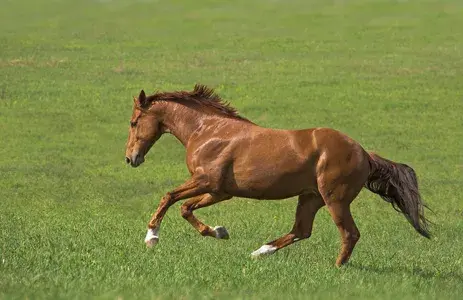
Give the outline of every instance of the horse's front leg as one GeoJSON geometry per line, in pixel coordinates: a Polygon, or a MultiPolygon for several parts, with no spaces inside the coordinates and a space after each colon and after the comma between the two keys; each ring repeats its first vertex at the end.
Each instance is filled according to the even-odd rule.
{"type": "Polygon", "coordinates": [[[172,205],[176,202],[180,200],[204,194],[209,192],[207,177],[203,175],[194,176],[177,188],[170,192],[169,192],[162,198],[156,211],[153,215],[148,225],[148,229],[147,234],[145,238],[145,242],[148,247],[154,246],[159,240],[159,231],[162,220],[168,209],[172,205]]]}
{"type": "Polygon", "coordinates": [[[228,233],[225,227],[219,226],[212,228],[202,222],[194,216],[193,211],[200,208],[206,207],[231,198],[231,196],[224,194],[215,194],[207,193],[200,196],[194,197],[184,202],[181,207],[181,213],[182,217],[188,221],[201,235],[214,237],[220,239],[228,239],[229,237],[228,233]]]}

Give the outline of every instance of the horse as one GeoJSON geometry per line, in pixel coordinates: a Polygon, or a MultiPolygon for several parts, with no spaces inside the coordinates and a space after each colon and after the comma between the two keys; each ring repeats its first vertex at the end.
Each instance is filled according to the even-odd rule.
{"type": "Polygon", "coordinates": [[[383,158],[376,153],[368,152],[357,142],[343,133],[331,128],[317,128],[294,130],[285,130],[261,127],[241,115],[210,88],[204,85],[196,84],[193,91],[160,92],[147,96],[143,89],[134,100],[125,155],[125,162],[133,167],[139,167],[145,160],[145,156],[158,139],[165,133],[173,134],[186,148],[186,164],[191,177],[182,184],[164,195],[149,222],[145,242],[148,248],[159,243],[159,232],[162,220],[170,206],[182,199],[189,199],[181,205],[181,214],[201,235],[228,240],[229,234],[225,227],[219,226],[212,228],[195,217],[193,211],[236,197],[267,200],[277,200],[298,196],[294,225],[288,233],[264,245],[252,253],[252,258],[271,254],[287,246],[311,236],[314,218],[321,207],[326,206],[341,236],[341,248],[335,263],[338,267],[348,262],[360,235],[351,213],[350,206],[363,187],[377,194],[403,214],[416,231],[426,238],[430,238],[427,220],[424,215],[425,205],[420,196],[415,171],[410,166],[383,158]]]}

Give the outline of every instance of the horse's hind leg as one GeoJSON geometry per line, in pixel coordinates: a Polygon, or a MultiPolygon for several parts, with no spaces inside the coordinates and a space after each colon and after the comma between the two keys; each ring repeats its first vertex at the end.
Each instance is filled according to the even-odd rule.
{"type": "Polygon", "coordinates": [[[213,228],[203,223],[194,216],[193,211],[200,208],[205,207],[212,205],[221,201],[227,200],[231,198],[231,196],[225,195],[211,194],[207,193],[190,199],[183,203],[181,207],[181,211],[182,217],[188,221],[201,235],[214,237],[220,239],[228,239],[229,237],[228,233],[225,227],[219,226],[213,228]]]}
{"type": "Polygon", "coordinates": [[[313,222],[316,214],[319,209],[325,205],[323,199],[320,195],[312,194],[299,195],[298,205],[297,205],[295,222],[291,231],[287,234],[263,246],[251,254],[254,258],[265,254],[270,254],[295,242],[310,237],[312,232],[313,222]]]}
{"type": "Polygon", "coordinates": [[[341,235],[342,242],[342,246],[340,252],[336,261],[336,264],[338,267],[348,262],[351,255],[356,244],[360,237],[360,233],[354,221],[350,211],[350,205],[345,203],[333,203],[327,206],[334,222],[338,228],[341,235]]]}
{"type": "Polygon", "coordinates": [[[355,246],[360,237],[360,233],[355,223],[351,214],[350,207],[351,202],[355,199],[361,189],[361,186],[357,187],[356,185],[338,185],[331,187],[325,185],[321,185],[322,187],[321,192],[331,216],[339,231],[341,236],[342,244],[340,252],[336,261],[336,265],[340,266],[348,262],[355,246]]]}

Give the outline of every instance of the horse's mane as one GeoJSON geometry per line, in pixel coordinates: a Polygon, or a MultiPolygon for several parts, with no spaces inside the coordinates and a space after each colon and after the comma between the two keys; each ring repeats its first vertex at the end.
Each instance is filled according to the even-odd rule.
{"type": "Polygon", "coordinates": [[[208,108],[215,113],[228,117],[252,123],[251,121],[239,115],[236,109],[232,107],[229,103],[222,100],[220,96],[215,93],[213,89],[201,84],[196,84],[193,91],[158,92],[147,97],[147,102],[152,103],[156,101],[164,101],[180,103],[185,105],[196,104],[200,109],[204,110],[208,108]]]}

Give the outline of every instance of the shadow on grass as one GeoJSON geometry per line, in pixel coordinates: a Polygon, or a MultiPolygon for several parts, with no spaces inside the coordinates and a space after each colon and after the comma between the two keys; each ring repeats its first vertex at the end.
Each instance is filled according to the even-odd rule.
{"type": "Polygon", "coordinates": [[[455,279],[463,282],[463,274],[456,271],[444,272],[437,270],[433,271],[424,269],[420,267],[416,267],[408,268],[402,266],[392,267],[386,266],[380,267],[368,265],[364,265],[357,263],[349,263],[347,267],[363,271],[373,272],[381,275],[390,274],[405,273],[411,276],[416,276],[420,277],[424,279],[442,279],[446,280],[451,279],[455,279]]]}

